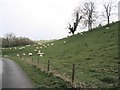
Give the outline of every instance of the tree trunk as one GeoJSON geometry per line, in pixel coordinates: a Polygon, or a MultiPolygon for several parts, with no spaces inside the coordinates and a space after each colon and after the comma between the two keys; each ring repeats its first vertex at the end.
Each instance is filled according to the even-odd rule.
{"type": "Polygon", "coordinates": [[[110,21],[109,16],[108,19],[108,26],[109,28],[110,21]]]}

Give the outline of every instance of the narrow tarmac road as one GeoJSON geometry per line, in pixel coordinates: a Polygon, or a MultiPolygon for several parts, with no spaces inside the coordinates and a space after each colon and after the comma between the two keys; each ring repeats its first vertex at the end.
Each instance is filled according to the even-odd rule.
{"type": "Polygon", "coordinates": [[[13,61],[9,59],[2,58],[2,88],[33,88],[33,86],[31,82],[28,78],[23,70],[13,61]]]}

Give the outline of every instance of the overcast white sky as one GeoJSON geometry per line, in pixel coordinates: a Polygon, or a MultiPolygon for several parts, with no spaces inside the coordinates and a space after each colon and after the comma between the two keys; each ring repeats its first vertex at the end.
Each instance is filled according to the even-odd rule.
{"type": "MultiPolygon", "coordinates": [[[[47,39],[57,39],[62,38],[68,35],[68,31],[70,31],[66,29],[67,26],[69,21],[71,21],[73,12],[74,12],[74,9],[81,4],[81,3],[86,0],[0,0],[0,36],[2,36],[6,33],[10,33],[12,32],[16,34],[16,36],[24,36],[34,40],[47,39]]],[[[96,1],[97,9],[99,11],[103,10],[102,9],[102,1],[98,0],[93,0],[96,1]]],[[[113,19],[117,21],[117,17],[113,19]]],[[[117,3],[120,0],[116,0],[117,3]]],[[[81,31],[79,30],[78,30],[79,32],[81,31]]],[[[104,0],[107,1],[109,0],[104,0]]],[[[117,12],[116,10],[115,12],[117,12]]]]}

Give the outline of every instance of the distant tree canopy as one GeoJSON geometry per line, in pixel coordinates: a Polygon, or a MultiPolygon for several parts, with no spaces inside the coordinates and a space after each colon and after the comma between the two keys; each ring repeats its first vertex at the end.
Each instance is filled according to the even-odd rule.
{"type": "Polygon", "coordinates": [[[33,44],[33,41],[28,38],[24,37],[16,37],[15,34],[11,33],[9,33],[5,34],[5,35],[2,39],[2,47],[8,47],[21,46],[29,44],[33,44]]]}

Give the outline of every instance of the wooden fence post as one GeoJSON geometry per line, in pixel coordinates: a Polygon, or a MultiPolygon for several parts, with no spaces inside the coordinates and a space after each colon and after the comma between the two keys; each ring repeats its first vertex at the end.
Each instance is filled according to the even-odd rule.
{"type": "Polygon", "coordinates": [[[50,64],[50,60],[48,60],[48,73],[50,68],[50,66],[49,68],[50,64]]]}
{"type": "Polygon", "coordinates": [[[73,64],[72,67],[72,83],[74,83],[75,75],[75,64],[73,64]]]}

